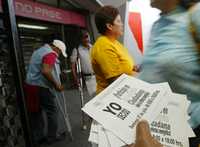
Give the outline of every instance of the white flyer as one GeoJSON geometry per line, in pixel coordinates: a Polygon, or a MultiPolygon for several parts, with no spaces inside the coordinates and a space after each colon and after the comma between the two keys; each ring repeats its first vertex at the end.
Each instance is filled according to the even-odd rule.
{"type": "Polygon", "coordinates": [[[166,105],[168,103],[168,99],[164,97],[167,95],[167,90],[164,88],[156,88],[149,84],[143,81],[137,79],[133,77],[128,76],[124,74],[121,76],[107,88],[102,92],[86,104],[82,109],[86,113],[99,123],[103,125],[103,127],[107,129],[117,136],[127,144],[130,144],[134,142],[135,133],[133,135],[133,130],[138,122],[141,118],[145,119],[151,123],[166,105]]]}
{"type": "Polygon", "coordinates": [[[111,147],[121,147],[125,145],[127,144],[125,143],[121,140],[121,139],[116,136],[111,132],[109,130],[105,130],[106,135],[107,134],[111,147]]]}
{"type": "Polygon", "coordinates": [[[170,147],[189,147],[188,135],[187,133],[188,129],[187,116],[185,112],[187,112],[187,108],[185,108],[187,100],[185,95],[175,94],[171,94],[170,102],[168,104],[161,112],[154,121],[150,124],[151,132],[155,138],[165,146],[170,147]]]}
{"type": "Polygon", "coordinates": [[[109,142],[108,138],[105,132],[105,129],[102,127],[104,126],[98,125],[99,129],[98,134],[99,132],[99,140],[98,147],[111,147],[110,143],[109,142]]]}
{"type": "MultiPolygon", "coordinates": [[[[111,147],[121,147],[126,145],[126,143],[124,142],[119,138],[111,132],[107,130],[105,130],[106,133],[108,137],[109,141],[111,145],[111,147]]],[[[159,87],[165,88],[170,94],[171,90],[171,89],[168,83],[167,82],[163,82],[165,83],[153,84],[151,85],[156,87],[157,88],[161,88],[159,87]]],[[[124,98],[126,99],[124,100],[129,100],[127,98],[123,97],[124,98]]]]}
{"type": "Polygon", "coordinates": [[[98,124],[94,119],[91,125],[90,132],[90,134],[88,140],[89,141],[93,143],[98,144],[99,140],[98,137],[99,139],[98,132],[98,124]]]}

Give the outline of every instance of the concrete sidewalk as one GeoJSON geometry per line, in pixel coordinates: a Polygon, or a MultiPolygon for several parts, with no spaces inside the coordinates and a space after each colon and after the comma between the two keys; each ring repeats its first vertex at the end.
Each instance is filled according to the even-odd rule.
{"type": "MultiPolygon", "coordinates": [[[[87,126],[88,126],[87,130],[82,130],[81,123],[81,107],[80,102],[79,91],[76,89],[69,89],[71,90],[66,90],[65,93],[67,106],[67,110],[70,118],[70,122],[72,126],[72,131],[74,139],[71,141],[68,133],[66,134],[66,138],[63,140],[55,143],[51,145],[43,145],[40,147],[91,147],[91,145],[88,141],[89,132],[90,128],[90,122],[88,118],[87,119],[87,126]]],[[[85,102],[89,100],[86,90],[84,90],[84,94],[85,102]]]]}

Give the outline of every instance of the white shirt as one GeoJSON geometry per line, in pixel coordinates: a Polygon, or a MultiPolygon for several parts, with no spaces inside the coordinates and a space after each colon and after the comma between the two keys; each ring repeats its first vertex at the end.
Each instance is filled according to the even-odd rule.
{"type": "MultiPolygon", "coordinates": [[[[79,45],[78,50],[80,58],[81,65],[81,69],[84,74],[88,74],[93,73],[93,71],[90,58],[90,50],[92,46],[91,44],[89,49],[81,45],[79,45]]],[[[78,55],[77,50],[75,47],[72,52],[72,54],[70,58],[71,62],[73,63],[77,61],[77,57],[78,55]]]]}

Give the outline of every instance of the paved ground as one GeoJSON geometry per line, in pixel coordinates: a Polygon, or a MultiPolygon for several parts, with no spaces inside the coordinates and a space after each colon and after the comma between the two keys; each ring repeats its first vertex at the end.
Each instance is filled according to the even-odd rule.
{"type": "MultiPolygon", "coordinates": [[[[87,121],[88,123],[87,127],[88,126],[89,126],[87,130],[82,130],[81,123],[81,118],[80,101],[79,94],[78,90],[74,89],[69,89],[71,90],[66,90],[65,93],[67,105],[68,112],[69,114],[70,120],[72,127],[73,138],[74,137],[73,141],[70,140],[69,134],[67,134],[65,139],[62,141],[56,143],[52,145],[44,145],[41,147],[91,147],[90,143],[88,141],[89,129],[90,125],[90,121],[87,121]]],[[[88,97],[86,92],[84,92],[84,94],[86,101],[88,101],[88,97]]]]}

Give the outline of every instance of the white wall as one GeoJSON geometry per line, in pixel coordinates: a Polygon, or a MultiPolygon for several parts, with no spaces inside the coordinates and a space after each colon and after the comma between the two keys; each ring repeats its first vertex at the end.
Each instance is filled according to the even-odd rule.
{"type": "MultiPolygon", "coordinates": [[[[119,12],[123,23],[124,21],[125,23],[126,11],[127,7],[126,3],[123,4],[119,6],[121,7],[118,7],[119,12]]],[[[123,42],[124,38],[124,35],[120,37],[119,40],[121,42],[123,42]]],[[[125,25],[124,28],[125,30],[125,25]]]]}
{"type": "Polygon", "coordinates": [[[124,44],[129,50],[129,51],[138,65],[139,64],[142,62],[142,54],[139,50],[137,46],[137,44],[134,37],[133,36],[129,27],[128,20],[128,16],[129,12],[139,12],[141,15],[142,23],[142,27],[143,33],[142,31],[143,39],[144,52],[147,48],[147,46],[150,35],[150,31],[153,23],[159,18],[159,14],[160,12],[156,9],[152,8],[150,5],[150,1],[148,0],[132,0],[131,2],[127,2],[126,18],[125,23],[124,40],[124,44]]]}

